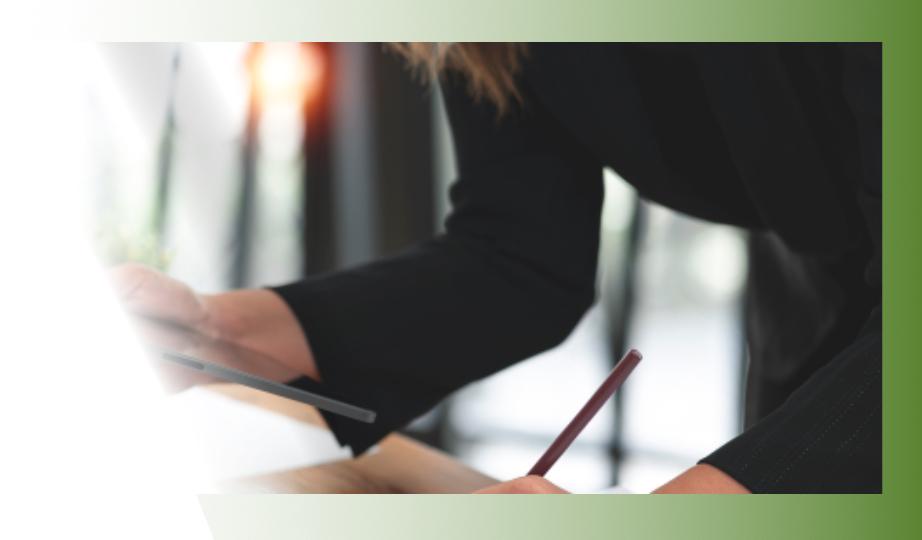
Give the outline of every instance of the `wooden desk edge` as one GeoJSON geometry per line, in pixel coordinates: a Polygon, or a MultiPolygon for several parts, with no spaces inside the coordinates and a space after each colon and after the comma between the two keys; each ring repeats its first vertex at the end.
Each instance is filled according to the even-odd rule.
{"type": "MultiPolygon", "coordinates": [[[[333,462],[275,473],[238,479],[220,484],[221,492],[240,493],[467,493],[494,484],[496,480],[465,465],[445,453],[398,434],[392,434],[385,438],[376,449],[355,459],[333,462]]],[[[235,384],[210,384],[209,389],[250,404],[317,426],[325,426],[319,413],[314,408],[270,394],[235,384]]]]}

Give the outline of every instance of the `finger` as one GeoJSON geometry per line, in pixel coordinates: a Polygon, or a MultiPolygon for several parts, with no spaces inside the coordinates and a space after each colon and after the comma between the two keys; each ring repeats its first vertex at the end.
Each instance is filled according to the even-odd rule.
{"type": "Polygon", "coordinates": [[[126,309],[140,315],[164,319],[191,327],[203,321],[205,313],[198,296],[185,284],[148,267],[135,264],[119,266],[109,272],[115,285],[116,291],[126,309]]]}
{"type": "Polygon", "coordinates": [[[526,476],[491,486],[474,493],[481,494],[561,494],[567,492],[542,477],[536,476],[526,476]]]}
{"type": "Polygon", "coordinates": [[[137,289],[141,287],[151,272],[151,269],[139,264],[130,263],[121,265],[111,268],[108,272],[108,277],[113,286],[118,297],[122,299],[130,297],[137,289]]]}

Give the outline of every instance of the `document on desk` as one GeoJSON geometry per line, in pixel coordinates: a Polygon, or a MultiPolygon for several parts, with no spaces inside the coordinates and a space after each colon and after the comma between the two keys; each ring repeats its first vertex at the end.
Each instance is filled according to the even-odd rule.
{"type": "Polygon", "coordinates": [[[329,431],[200,387],[196,387],[166,398],[166,412],[170,420],[177,428],[180,444],[189,443],[190,459],[199,460],[205,476],[216,481],[270,473],[351,458],[350,450],[339,446],[329,431]]]}

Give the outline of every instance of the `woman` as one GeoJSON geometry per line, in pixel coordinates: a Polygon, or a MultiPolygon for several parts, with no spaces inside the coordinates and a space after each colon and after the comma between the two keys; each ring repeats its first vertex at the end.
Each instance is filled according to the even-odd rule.
{"type": "MultiPolygon", "coordinates": [[[[751,230],[751,277],[746,301],[750,360],[746,431],[658,490],[664,492],[879,492],[881,488],[880,195],[880,50],[878,45],[500,44],[410,45],[398,48],[439,77],[453,133],[460,177],[451,189],[452,210],[444,234],[401,255],[358,268],[269,289],[198,295],[176,281],[136,266],[114,271],[130,309],[172,319],[269,354],[280,366],[250,366],[253,371],[308,388],[316,386],[380,413],[371,427],[327,414],[326,419],[339,441],[360,453],[458,388],[563,341],[593,300],[603,191],[601,168],[609,165],[646,197],[687,214],[751,230]]],[[[499,492],[559,492],[561,488],[534,476],[494,487],[499,492]]]]}

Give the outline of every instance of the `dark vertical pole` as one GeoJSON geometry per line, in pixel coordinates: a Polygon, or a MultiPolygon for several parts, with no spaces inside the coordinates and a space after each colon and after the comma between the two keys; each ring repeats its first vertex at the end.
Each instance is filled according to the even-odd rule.
{"type": "Polygon", "coordinates": [[[169,201],[173,155],[176,128],[175,115],[175,99],[176,87],[180,64],[181,45],[176,45],[172,60],[165,119],[158,150],[156,188],[154,203],[151,219],[151,229],[158,250],[162,250],[165,244],[166,222],[169,201]]]}
{"type": "Polygon", "coordinates": [[[375,101],[374,105],[377,175],[379,185],[377,190],[379,225],[378,246],[380,253],[391,253],[432,236],[435,230],[434,176],[432,127],[431,90],[412,77],[403,59],[377,45],[375,46],[372,64],[374,69],[375,101]]]}
{"type": "MultiPolygon", "coordinates": [[[[430,237],[435,229],[431,112],[429,89],[413,80],[402,59],[385,50],[378,44],[371,44],[366,64],[369,71],[363,79],[371,88],[370,104],[366,104],[369,118],[362,122],[373,130],[370,140],[365,142],[371,156],[358,156],[368,160],[373,173],[368,187],[375,196],[370,209],[372,214],[371,225],[375,228],[373,251],[378,255],[393,252],[430,237]]],[[[337,148],[333,145],[348,143],[334,133],[340,119],[335,117],[336,111],[350,106],[337,100],[362,95],[340,86],[354,83],[339,77],[348,77],[348,70],[332,69],[339,60],[338,45],[314,43],[323,58],[324,69],[321,86],[304,109],[305,122],[304,153],[305,164],[304,205],[304,269],[306,274],[328,271],[341,265],[343,248],[337,245],[337,238],[347,239],[347,235],[338,234],[336,212],[349,207],[349,201],[337,201],[339,175],[352,174],[348,168],[336,167],[337,148]]],[[[347,149],[339,148],[340,156],[347,149]]]]}
{"type": "Polygon", "coordinates": [[[311,44],[316,47],[322,59],[323,72],[319,89],[303,109],[305,127],[304,144],[304,199],[303,228],[304,252],[303,267],[305,276],[334,269],[338,265],[334,209],[335,199],[332,143],[333,117],[333,98],[338,82],[334,78],[335,46],[328,43],[311,44]]]}
{"type": "MultiPolygon", "coordinates": [[[[627,234],[623,257],[624,264],[618,279],[606,295],[605,308],[607,319],[607,340],[609,358],[613,367],[627,350],[635,300],[637,263],[645,222],[645,209],[643,203],[635,195],[633,203],[632,215],[627,234]]],[[[611,485],[617,484],[619,479],[619,465],[623,457],[624,387],[614,397],[615,414],[612,439],[608,450],[613,462],[611,485]]]]}
{"type": "Polygon", "coordinates": [[[737,420],[737,429],[739,433],[745,430],[748,422],[752,421],[748,412],[748,387],[750,363],[748,342],[750,325],[751,304],[750,288],[751,282],[751,269],[753,262],[753,251],[752,247],[753,237],[752,232],[745,235],[747,259],[747,270],[746,277],[742,285],[737,302],[738,323],[740,328],[738,367],[737,390],[738,415],[737,420]]]}
{"type": "Polygon", "coordinates": [[[329,71],[338,83],[333,102],[332,154],[335,178],[334,205],[334,217],[336,224],[337,262],[339,266],[347,267],[367,262],[376,256],[378,214],[376,180],[378,168],[375,157],[375,138],[374,134],[372,68],[374,64],[372,53],[378,45],[365,43],[336,43],[336,63],[329,71]]]}
{"type": "Polygon", "coordinates": [[[258,132],[260,120],[260,97],[253,67],[261,51],[262,45],[257,43],[252,45],[248,53],[247,62],[249,66],[249,93],[241,151],[241,173],[232,241],[232,258],[229,283],[232,288],[248,286],[252,226],[254,219],[258,152],[258,132]]]}

